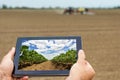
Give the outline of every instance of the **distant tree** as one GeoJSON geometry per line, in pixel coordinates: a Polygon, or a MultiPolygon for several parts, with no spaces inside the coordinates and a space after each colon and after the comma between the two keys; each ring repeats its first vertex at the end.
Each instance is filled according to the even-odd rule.
{"type": "Polygon", "coordinates": [[[118,6],[114,8],[119,9],[120,9],[120,6],[118,6]]]}
{"type": "Polygon", "coordinates": [[[44,7],[39,8],[43,10],[47,8],[44,7]]]}
{"type": "Polygon", "coordinates": [[[3,4],[2,7],[2,9],[7,9],[7,5],[3,4]]]}
{"type": "Polygon", "coordinates": [[[23,7],[20,8],[22,9],[29,9],[29,7],[27,7],[23,6],[23,7]]]}
{"type": "Polygon", "coordinates": [[[13,9],[14,8],[10,6],[9,9],[13,9]]]}
{"type": "Polygon", "coordinates": [[[61,7],[55,7],[55,9],[61,9],[61,7]]]}
{"type": "Polygon", "coordinates": [[[48,9],[51,10],[54,8],[50,6],[49,5],[48,9]]]}

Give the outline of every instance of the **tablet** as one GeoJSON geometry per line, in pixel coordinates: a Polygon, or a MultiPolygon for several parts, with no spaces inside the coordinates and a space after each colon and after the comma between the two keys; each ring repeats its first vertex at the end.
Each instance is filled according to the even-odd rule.
{"type": "Polygon", "coordinates": [[[19,37],[17,40],[16,46],[16,50],[14,59],[14,63],[15,67],[14,66],[13,76],[17,77],[26,76],[24,75],[31,76],[42,76],[59,75],[68,75],[71,67],[76,61],[77,60],[77,56],[78,50],[82,48],[81,39],[81,37],[77,36],[66,36],[62,37],[58,36],[60,37],[19,37]]]}

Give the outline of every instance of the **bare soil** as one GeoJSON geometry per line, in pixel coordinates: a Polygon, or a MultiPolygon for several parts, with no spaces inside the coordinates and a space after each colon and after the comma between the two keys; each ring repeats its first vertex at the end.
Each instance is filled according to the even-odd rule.
{"type": "Polygon", "coordinates": [[[34,64],[31,66],[27,66],[29,67],[22,68],[22,70],[56,70],[56,68],[54,64],[50,61],[45,61],[45,62],[38,64],[34,64]]]}
{"type": "Polygon", "coordinates": [[[45,62],[38,64],[34,64],[30,66],[24,67],[26,68],[19,69],[22,70],[65,70],[66,68],[66,66],[61,65],[57,65],[54,63],[51,62],[53,61],[45,61],[45,62]]]}
{"type": "MultiPolygon", "coordinates": [[[[9,51],[12,46],[15,46],[17,37],[32,36],[81,36],[82,38],[83,48],[86,54],[86,58],[91,64],[94,68],[96,72],[96,76],[95,76],[94,80],[119,80],[120,78],[120,62],[119,64],[120,58],[120,10],[115,9],[115,10],[109,9],[111,10],[90,10],[96,14],[94,15],[65,15],[59,14],[54,11],[46,10],[43,11],[39,10],[0,10],[0,59],[9,51]]],[[[30,80],[65,80],[66,76],[43,76],[39,77],[30,78],[30,80]]]]}

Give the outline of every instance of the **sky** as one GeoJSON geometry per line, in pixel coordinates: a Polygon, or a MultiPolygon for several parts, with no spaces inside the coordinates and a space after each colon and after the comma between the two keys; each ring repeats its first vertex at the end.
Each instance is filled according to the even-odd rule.
{"type": "Polygon", "coordinates": [[[83,7],[94,8],[98,8],[102,7],[103,8],[107,8],[111,7],[120,6],[120,0],[0,0],[0,7],[4,4],[6,4],[8,6],[17,7],[15,6],[22,7],[20,6],[31,7],[35,8],[48,7],[64,7],[62,8],[69,7],[83,7]]]}
{"type": "Polygon", "coordinates": [[[23,40],[22,45],[25,45],[29,47],[29,50],[34,50],[40,54],[41,54],[49,60],[50,60],[54,57],[61,54],[61,53],[65,53],[69,50],[73,49],[76,50],[76,39],[63,39],[65,40],[59,39],[61,40],[30,40],[24,41],[23,40]]]}

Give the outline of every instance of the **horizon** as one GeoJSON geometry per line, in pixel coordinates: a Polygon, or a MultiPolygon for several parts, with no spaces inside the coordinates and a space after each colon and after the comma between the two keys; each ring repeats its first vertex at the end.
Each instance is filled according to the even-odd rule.
{"type": "Polygon", "coordinates": [[[11,1],[7,0],[0,0],[0,7],[2,8],[3,5],[6,5],[8,7],[13,7],[13,8],[17,7],[21,7],[36,8],[44,8],[42,7],[46,8],[50,8],[48,7],[54,8],[58,7],[62,8],[73,7],[77,8],[78,7],[96,8],[111,8],[115,7],[120,6],[120,1],[118,0],[113,0],[115,1],[111,0],[103,0],[97,1],[99,0],[94,0],[90,1],[86,0],[82,1],[84,0],[70,0],[72,1],[66,0],[56,0],[58,1],[54,0],[33,0],[35,1],[31,0],[9,0],[11,1]]]}

